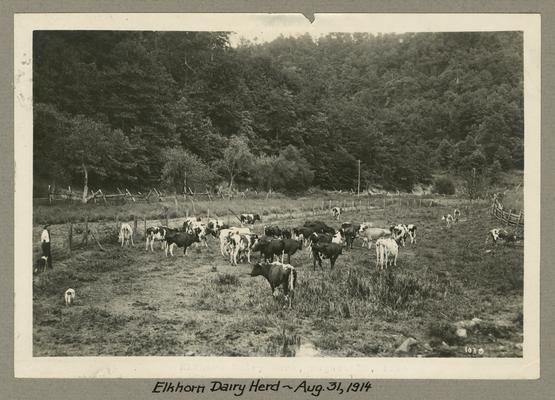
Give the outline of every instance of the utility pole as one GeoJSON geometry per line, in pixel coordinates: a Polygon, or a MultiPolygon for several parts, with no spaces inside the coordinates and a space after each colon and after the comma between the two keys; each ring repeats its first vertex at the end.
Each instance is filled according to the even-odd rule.
{"type": "Polygon", "coordinates": [[[357,192],[357,196],[361,195],[360,194],[360,168],[361,162],[359,158],[358,163],[358,179],[357,192]]]}

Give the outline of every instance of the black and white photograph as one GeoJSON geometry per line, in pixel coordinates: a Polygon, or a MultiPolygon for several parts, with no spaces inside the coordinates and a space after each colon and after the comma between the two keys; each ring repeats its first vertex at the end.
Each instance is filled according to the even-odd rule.
{"type": "MultiPolygon", "coordinates": [[[[172,376],[241,376],[234,370],[262,371],[261,362],[278,369],[276,376],[294,377],[303,365],[312,366],[313,377],[326,376],[333,370],[346,377],[387,376],[399,364],[405,377],[524,378],[537,376],[539,358],[539,209],[539,19],[522,15],[473,16],[317,15],[312,23],[302,15],[241,14],[215,18],[209,15],[141,16],[88,17],[84,14],[34,20],[21,15],[21,52],[16,39],[16,127],[21,124],[20,140],[16,137],[16,224],[22,235],[16,265],[16,355],[22,376],[132,377],[146,356],[155,363],[173,362],[172,376]],[[87,360],[95,366],[64,374],[64,366],[87,360]]],[[[149,377],[148,366],[139,375],[149,377]]]]}

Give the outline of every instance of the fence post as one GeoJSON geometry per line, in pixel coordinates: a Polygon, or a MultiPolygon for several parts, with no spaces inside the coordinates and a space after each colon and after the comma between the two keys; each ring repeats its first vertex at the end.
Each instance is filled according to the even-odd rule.
{"type": "Polygon", "coordinates": [[[195,206],[194,201],[191,195],[190,199],[192,204],[193,212],[193,214],[196,214],[195,206]]]}
{"type": "Polygon", "coordinates": [[[73,225],[71,221],[70,220],[69,224],[68,245],[68,249],[71,253],[72,247],[72,243],[73,229],[73,225]]]}
{"type": "Polygon", "coordinates": [[[144,235],[146,239],[147,229],[147,223],[146,216],[143,217],[144,225],[144,235]]]}
{"type": "Polygon", "coordinates": [[[187,207],[186,212],[186,218],[189,218],[189,210],[187,207]]]}
{"type": "Polygon", "coordinates": [[[88,243],[88,215],[86,215],[85,218],[85,227],[83,239],[83,242],[86,246],[88,243]]]}
{"type": "Polygon", "coordinates": [[[179,206],[178,202],[177,195],[174,196],[174,201],[176,212],[177,213],[179,214],[179,206]]]}
{"type": "Polygon", "coordinates": [[[332,206],[331,205],[331,200],[329,200],[329,208],[330,210],[332,206]]]}
{"type": "Polygon", "coordinates": [[[516,229],[518,232],[518,230],[520,226],[522,214],[522,209],[519,214],[517,225],[516,229]]]}
{"type": "Polygon", "coordinates": [[[207,212],[207,219],[210,219],[210,210],[208,207],[207,212]]]}
{"type": "Polygon", "coordinates": [[[134,226],[134,232],[137,233],[138,231],[138,222],[136,217],[134,214],[133,218],[134,226]]]}

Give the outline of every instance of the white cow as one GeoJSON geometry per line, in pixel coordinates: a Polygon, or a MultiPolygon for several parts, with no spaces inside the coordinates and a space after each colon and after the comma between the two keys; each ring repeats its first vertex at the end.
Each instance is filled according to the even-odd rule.
{"type": "Polygon", "coordinates": [[[371,247],[372,241],[378,239],[382,237],[387,237],[391,236],[391,232],[389,229],[373,228],[365,224],[361,224],[359,231],[359,236],[363,241],[362,247],[368,245],[368,249],[372,248],[371,247]]]}
{"type": "Polygon", "coordinates": [[[376,265],[382,270],[390,265],[397,266],[396,261],[398,254],[398,244],[394,239],[390,238],[379,238],[376,242],[376,265]]]}
{"type": "Polygon", "coordinates": [[[66,306],[70,306],[73,304],[75,297],[75,290],[71,288],[70,288],[65,291],[64,298],[66,306]]]}
{"type": "Polygon", "coordinates": [[[123,247],[126,241],[129,246],[129,241],[131,242],[132,246],[134,246],[133,237],[133,229],[130,224],[126,223],[122,223],[119,234],[118,241],[121,242],[121,247],[123,247]]]}

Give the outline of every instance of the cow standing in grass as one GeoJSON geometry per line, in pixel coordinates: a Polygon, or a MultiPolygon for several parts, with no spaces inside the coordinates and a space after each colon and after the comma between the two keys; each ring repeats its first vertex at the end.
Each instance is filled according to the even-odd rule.
{"type": "Polygon", "coordinates": [[[333,269],[336,261],[338,257],[342,254],[342,247],[344,246],[334,243],[312,243],[313,267],[316,271],[316,262],[318,262],[320,268],[323,270],[322,263],[322,259],[330,259],[330,268],[333,269]]]}
{"type": "Polygon", "coordinates": [[[158,227],[151,227],[147,228],[145,238],[146,241],[145,250],[148,250],[149,246],[152,252],[153,252],[154,241],[160,241],[163,251],[165,248],[166,243],[165,239],[167,232],[173,232],[175,233],[179,230],[175,229],[169,228],[165,226],[158,227]]]}
{"type": "Polygon", "coordinates": [[[370,227],[365,224],[361,224],[359,231],[359,236],[362,238],[363,242],[362,246],[368,245],[368,249],[371,249],[372,240],[376,240],[383,237],[389,237],[393,233],[388,229],[374,228],[370,227]]]}
{"type": "Polygon", "coordinates": [[[132,246],[134,246],[133,237],[133,229],[130,224],[126,223],[122,223],[121,228],[120,226],[119,236],[118,238],[121,243],[121,247],[124,247],[124,243],[125,245],[126,241],[128,246],[130,241],[132,246]]]}
{"type": "Polygon", "coordinates": [[[391,238],[381,238],[376,241],[376,266],[382,270],[390,265],[397,266],[396,262],[398,254],[398,245],[397,241],[391,238]]]}
{"type": "Polygon", "coordinates": [[[75,297],[75,290],[71,288],[70,288],[66,290],[64,294],[64,299],[66,306],[70,306],[73,304],[75,297]]]}
{"type": "Polygon", "coordinates": [[[282,255],[282,263],[283,261],[283,255],[286,254],[287,256],[287,262],[289,265],[291,255],[295,254],[298,250],[302,250],[303,246],[303,244],[302,240],[286,239],[282,239],[282,240],[284,244],[284,249],[282,255]]]}
{"type": "Polygon", "coordinates": [[[250,255],[253,247],[258,239],[258,235],[254,234],[245,234],[233,233],[227,238],[231,242],[232,250],[232,254],[230,258],[232,264],[237,265],[237,260],[238,256],[242,253],[247,253],[247,260],[250,264],[250,255]]]}
{"type": "Polygon", "coordinates": [[[251,251],[259,252],[264,258],[264,262],[273,261],[274,257],[275,256],[279,257],[283,255],[285,247],[283,240],[279,239],[275,239],[269,240],[262,238],[255,243],[251,251]]]}
{"type": "Polygon", "coordinates": [[[292,307],[292,301],[294,297],[294,292],[297,285],[297,272],[295,268],[288,264],[283,264],[279,262],[268,263],[264,262],[265,263],[256,263],[253,267],[251,273],[251,277],[264,276],[270,285],[273,297],[275,297],[275,290],[281,287],[283,290],[285,298],[288,303],[289,309],[292,307]]]}
{"type": "Polygon", "coordinates": [[[343,223],[341,226],[341,230],[345,239],[346,247],[352,249],[354,241],[358,234],[360,228],[360,224],[348,223],[343,223]]]}
{"type": "Polygon", "coordinates": [[[337,206],[331,209],[332,216],[336,219],[339,220],[342,211],[341,207],[337,207],[337,206]]]}
{"type": "Polygon", "coordinates": [[[244,228],[232,227],[230,228],[224,228],[219,231],[220,249],[221,253],[225,258],[232,255],[233,251],[233,244],[230,239],[233,234],[250,234],[252,233],[249,228],[244,228]]]}
{"type": "Polygon", "coordinates": [[[166,240],[167,244],[165,250],[166,258],[169,250],[170,254],[173,258],[173,247],[184,248],[184,255],[188,254],[187,253],[187,248],[193,244],[201,241],[196,233],[191,234],[184,232],[167,233],[165,240],[166,240]]]}
{"type": "Polygon", "coordinates": [[[242,225],[244,223],[249,224],[255,224],[256,221],[261,221],[261,218],[259,214],[241,214],[240,217],[240,221],[242,225]]]}
{"type": "Polygon", "coordinates": [[[450,227],[451,223],[455,222],[454,221],[454,219],[452,215],[450,214],[446,214],[448,215],[443,215],[441,219],[446,222],[447,227],[450,227]]]}

